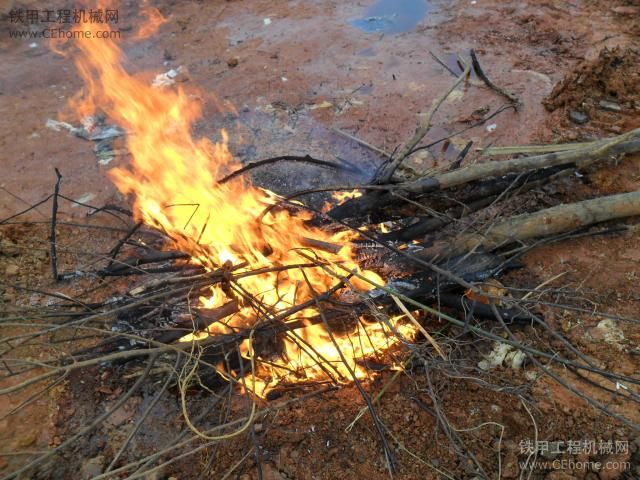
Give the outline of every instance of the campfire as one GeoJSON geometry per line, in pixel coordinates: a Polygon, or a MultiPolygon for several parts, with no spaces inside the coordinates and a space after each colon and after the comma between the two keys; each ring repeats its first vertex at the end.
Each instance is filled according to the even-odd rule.
{"type": "MultiPolygon", "coordinates": [[[[382,361],[385,351],[422,334],[444,359],[444,353],[416,318],[424,307],[414,300],[437,296],[447,307],[490,317],[496,315],[506,321],[533,321],[534,316],[520,308],[487,306],[487,291],[477,282],[509,268],[508,261],[488,253],[520,241],[568,232],[601,221],[638,214],[638,193],[626,194],[543,211],[496,223],[487,233],[471,233],[415,250],[398,244],[445,226],[449,222],[438,216],[407,225],[384,212],[406,197],[420,199],[431,192],[470,185],[461,195],[468,207],[452,211],[459,216],[490,205],[510,190],[526,190],[611,153],[631,152],[638,147],[638,131],[577,148],[561,147],[560,152],[484,164],[399,183],[393,176],[427,132],[436,108],[474,67],[480,78],[517,108],[517,97],[495,85],[483,71],[473,50],[470,63],[427,115],[427,120],[405,147],[380,168],[373,183],[358,190],[337,190],[324,212],[256,186],[242,173],[247,170],[228,150],[228,133],[222,129],[220,143],[192,135],[193,125],[201,115],[200,101],[183,89],[158,86],[129,74],[122,65],[123,55],[115,41],[81,41],[74,61],[86,87],[73,103],[80,115],[100,111],[127,133],[128,162],[109,171],[109,176],[123,195],[132,202],[136,230],[143,225],[163,233],[166,253],[177,256],[180,267],[195,274],[171,279],[190,288],[186,303],[175,299],[171,314],[175,329],[152,340],[161,343],[176,341],[192,350],[218,348],[218,355],[209,356],[210,367],[224,380],[236,382],[261,398],[276,386],[309,381],[351,382],[372,376],[371,364],[382,361]],[[394,275],[411,286],[393,294],[385,289],[385,281],[373,270],[362,269],[358,259],[371,245],[388,247],[400,269],[399,260],[414,259],[414,276],[394,275]],[[342,222],[350,218],[381,223],[362,228],[342,222]],[[231,360],[219,353],[236,345],[241,358],[231,360]],[[421,267],[440,277],[445,286],[435,287],[434,277],[419,272],[421,267]],[[446,293],[453,288],[466,287],[463,295],[446,293]],[[383,220],[398,227],[391,233],[383,220]]],[[[114,259],[102,274],[136,273],[130,260],[121,261],[114,259]]],[[[158,282],[131,290],[137,295],[158,289],[158,282]]],[[[460,163],[469,150],[469,144],[456,163],[460,163]]]]}
{"type": "MultiPolygon", "coordinates": [[[[640,192],[634,191],[568,203],[521,208],[516,202],[529,192],[580,173],[604,161],[640,151],[640,129],[590,142],[476,149],[469,140],[450,165],[417,174],[405,166],[410,157],[435,144],[423,145],[439,107],[474,72],[486,90],[507,103],[477,121],[481,126],[503,111],[520,111],[520,98],[492,81],[473,50],[460,59],[449,88],[436,98],[411,138],[391,153],[378,150],[384,161],[365,183],[328,186],[287,195],[254,185],[250,172],[277,162],[297,162],[327,169],[348,169],[352,167],[307,156],[281,156],[247,164],[232,154],[230,131],[220,130],[218,143],[193,133],[203,114],[203,94],[172,82],[173,74],[151,81],[148,74],[130,74],[118,42],[90,37],[105,25],[82,23],[88,37],[70,44],[54,43],[54,49],[72,57],[85,87],[71,102],[78,127],[58,121],[50,123],[92,140],[106,124],[124,139],[125,149],[107,175],[122,195],[122,204],[97,207],[77,201],[93,217],[109,212],[128,223],[128,230],[94,270],[59,270],[57,228],[60,201],[75,201],[65,196],[59,170],[52,200],[50,255],[54,281],[67,283],[90,276],[97,284],[110,277],[130,277],[127,287],[98,303],[66,302],[57,305],[56,316],[64,327],[94,334],[101,338],[39,363],[51,368],[3,391],[9,393],[88,367],[126,365],[126,379],[137,377],[132,392],[148,377],[169,372],[161,393],[172,386],[180,400],[182,418],[195,439],[216,442],[255,432],[257,416],[290,392],[319,392],[353,385],[366,404],[347,428],[348,432],[367,411],[380,441],[386,467],[395,472],[395,457],[402,444],[376,414],[376,404],[400,374],[424,369],[431,390],[431,370],[448,367],[461,339],[474,338],[488,352],[476,366],[483,372],[509,361],[518,367],[534,366],[581,397],[586,396],[562,380],[551,368],[555,365],[604,380],[639,385],[639,380],[600,368],[549,326],[531,298],[546,282],[521,295],[506,288],[499,279],[505,272],[522,268],[521,256],[542,245],[590,235],[613,235],[633,229],[625,221],[640,214],[640,192]],[[218,400],[233,395],[249,404],[248,412],[224,423],[205,424],[206,412],[195,416],[188,398],[194,391],[209,393],[218,400]],[[558,350],[544,349],[516,331],[529,328],[558,350]],[[374,398],[367,388],[388,371],[387,381],[374,398]],[[309,194],[325,194],[326,203],[309,201],[309,194]]],[[[591,404],[629,426],[633,422],[601,401],[589,398],[591,404]]],[[[164,22],[156,11],[148,10],[150,21],[139,33],[147,37],[164,22]]],[[[132,471],[132,464],[116,466],[130,437],[106,469],[114,475],[132,471]]],[[[443,422],[434,392],[433,407],[421,407],[443,422]]],[[[128,393],[104,414],[106,419],[125,404],[128,393]]],[[[54,447],[58,452],[78,438],[75,434],[54,447]]],[[[466,129],[435,142],[445,143],[466,129]]],[[[349,140],[371,147],[354,136],[349,140]]],[[[51,452],[33,461],[43,462],[51,452]]]]}
{"type": "MultiPolygon", "coordinates": [[[[206,337],[231,336],[242,330],[251,337],[267,326],[285,331],[295,328],[296,333],[283,336],[278,359],[260,362],[263,352],[255,352],[250,337],[240,343],[240,352],[245,359],[255,358],[260,374],[252,379],[248,388],[262,397],[270,383],[327,379],[348,381],[368,375],[363,363],[369,356],[399,342],[392,328],[411,338],[417,327],[403,322],[404,315],[399,315],[388,325],[363,319],[354,305],[342,307],[350,325],[339,335],[328,330],[320,302],[341,290],[349,290],[357,296],[385,283],[375,272],[359,269],[351,242],[358,234],[345,228],[333,233],[311,224],[313,214],[301,204],[286,202],[273,192],[256,187],[246,177],[238,176],[229,179],[229,174],[243,166],[230,154],[227,144],[228,133],[222,130],[220,143],[192,136],[192,126],[201,114],[200,104],[182,89],[157,88],[127,73],[122,65],[122,52],[115,42],[82,41],[75,62],[87,88],[75,107],[80,112],[100,111],[127,132],[128,165],[109,170],[109,176],[121,192],[132,201],[135,221],[162,232],[167,238],[166,248],[188,255],[188,265],[202,268],[212,281],[189,306],[199,319],[197,332],[183,336],[181,342],[203,341],[206,337]]],[[[227,376],[221,368],[220,375],[227,376]]]]}

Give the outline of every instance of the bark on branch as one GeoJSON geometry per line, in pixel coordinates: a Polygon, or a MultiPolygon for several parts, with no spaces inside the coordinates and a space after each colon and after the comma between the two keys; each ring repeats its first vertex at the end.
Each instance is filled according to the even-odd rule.
{"type": "Polygon", "coordinates": [[[583,201],[571,204],[561,205],[529,214],[520,215],[503,221],[493,225],[483,234],[466,234],[455,239],[437,243],[416,253],[420,257],[432,259],[437,257],[462,255],[468,252],[479,249],[490,251],[515,242],[564,233],[583,227],[610,220],[640,215],[640,191],[636,191],[583,201]]]}

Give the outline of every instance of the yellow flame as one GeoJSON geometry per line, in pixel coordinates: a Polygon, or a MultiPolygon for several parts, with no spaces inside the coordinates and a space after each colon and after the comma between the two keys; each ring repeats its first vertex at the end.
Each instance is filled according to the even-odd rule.
{"type": "MultiPolygon", "coordinates": [[[[307,238],[342,246],[338,253],[315,250],[312,254],[320,261],[329,264],[339,262],[348,269],[357,269],[349,242],[351,235],[345,232],[330,234],[304,223],[308,216],[278,209],[261,219],[263,210],[279,200],[276,194],[253,186],[248,180],[239,177],[220,185],[217,180],[240,166],[229,151],[227,134],[223,129],[219,143],[191,136],[192,123],[201,115],[201,107],[181,88],[153,88],[147,80],[129,75],[122,66],[123,53],[115,42],[100,37],[76,41],[81,52],[76,58],[76,65],[86,87],[83,98],[75,104],[83,114],[91,111],[97,106],[128,132],[126,139],[132,162],[110,170],[109,175],[119,190],[132,199],[135,218],[166,233],[174,241],[172,247],[190,254],[195,261],[209,269],[217,268],[229,261],[234,265],[245,261],[250,269],[301,263],[300,248],[309,252],[307,238]]],[[[349,335],[336,336],[339,352],[323,325],[313,325],[297,331],[306,346],[303,350],[296,341],[284,339],[285,360],[266,363],[260,368],[273,379],[289,378],[294,371],[299,378],[327,378],[328,372],[349,379],[348,367],[361,377],[367,372],[355,362],[394,342],[381,323],[366,325],[359,324],[349,335]],[[341,353],[348,358],[347,366],[340,366],[341,353]]],[[[239,287],[261,303],[261,308],[277,314],[332,288],[338,280],[321,268],[291,269],[244,277],[236,282],[239,287]]],[[[239,327],[246,328],[255,325],[258,320],[255,308],[245,301],[239,312],[212,327],[209,334],[228,333],[239,327]]],[[[200,308],[217,308],[230,299],[219,286],[214,286],[210,295],[200,298],[200,308]]],[[[307,308],[296,315],[295,320],[317,316],[316,308],[307,308]]],[[[384,282],[375,272],[362,273],[380,285],[384,282]]],[[[358,289],[367,290],[371,288],[366,282],[354,279],[353,283],[358,289]]],[[[84,24],[79,27],[92,32],[98,27],[94,24],[84,24]]],[[[188,341],[203,336],[197,333],[182,339],[188,341]]],[[[344,195],[358,196],[361,192],[351,192],[344,195]]]]}

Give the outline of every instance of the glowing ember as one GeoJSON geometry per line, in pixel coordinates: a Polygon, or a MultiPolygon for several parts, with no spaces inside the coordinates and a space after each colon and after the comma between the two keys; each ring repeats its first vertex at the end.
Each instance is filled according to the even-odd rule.
{"type": "MultiPolygon", "coordinates": [[[[76,57],[76,66],[86,85],[86,91],[79,108],[82,114],[94,111],[97,106],[127,131],[127,146],[131,156],[130,165],[112,169],[108,174],[120,191],[133,199],[135,219],[166,233],[174,243],[172,247],[191,254],[194,261],[211,270],[229,262],[236,264],[246,261],[248,270],[274,266],[308,263],[301,252],[328,265],[339,263],[349,269],[356,269],[349,241],[351,233],[330,234],[305,224],[305,215],[278,209],[261,219],[264,209],[279,199],[274,193],[255,187],[240,177],[220,185],[215,181],[238,167],[227,146],[227,132],[221,131],[222,143],[213,143],[206,138],[194,139],[191,134],[192,123],[202,114],[199,105],[180,88],[154,88],[145,80],[129,75],[122,66],[122,52],[116,43],[99,37],[76,41],[82,53],[76,57]],[[309,239],[344,246],[338,253],[309,249],[309,239]]],[[[284,378],[291,381],[334,377],[341,382],[351,380],[351,369],[358,376],[366,376],[366,371],[357,361],[391,345],[396,339],[382,323],[364,324],[359,320],[356,330],[336,337],[339,352],[322,323],[296,330],[299,339],[293,340],[291,331],[284,341],[285,358],[260,362],[260,376],[275,382],[284,378]],[[343,354],[349,369],[341,360],[343,354]]],[[[264,311],[273,316],[334,287],[340,280],[321,268],[291,269],[244,277],[237,281],[235,294],[242,299],[241,289],[260,302],[260,309],[245,299],[238,313],[211,327],[210,334],[230,333],[233,328],[251,328],[267,317],[264,311]]],[[[229,296],[216,285],[209,295],[200,299],[200,308],[216,308],[229,301],[229,296]]],[[[316,308],[308,308],[296,313],[295,321],[319,316],[316,308]]],[[[353,277],[352,286],[363,291],[372,288],[365,282],[353,277]]],[[[360,272],[381,285],[383,281],[374,272],[360,272]]],[[[407,336],[410,329],[396,321],[396,327],[407,336]]],[[[154,28],[163,22],[155,13],[152,17],[154,28]]],[[[94,31],[97,25],[88,23],[78,28],[94,31]]],[[[246,341],[242,348],[245,355],[250,347],[246,341]]],[[[186,336],[183,342],[202,337],[186,336]]]]}

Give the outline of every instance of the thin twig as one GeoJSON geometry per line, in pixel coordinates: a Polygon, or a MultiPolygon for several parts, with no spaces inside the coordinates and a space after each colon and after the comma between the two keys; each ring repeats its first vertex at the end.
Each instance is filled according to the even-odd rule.
{"type": "Polygon", "coordinates": [[[510,101],[516,105],[520,104],[520,100],[515,95],[500,87],[490,80],[481,67],[475,52],[472,48],[470,51],[470,56],[472,61],[473,67],[478,76],[484,81],[487,86],[506,98],[510,101]]]}
{"type": "Polygon", "coordinates": [[[308,155],[300,156],[286,155],[262,160],[250,163],[229,174],[217,181],[217,184],[221,185],[246,172],[258,167],[275,163],[279,161],[302,162],[333,168],[339,170],[349,170],[346,166],[334,162],[316,159],[308,155]]]}
{"type": "Polygon", "coordinates": [[[58,169],[54,168],[55,173],[57,177],[53,196],[52,209],[51,229],[50,236],[50,251],[52,274],[54,281],[58,281],[59,277],[57,267],[56,237],[56,225],[58,206],[58,196],[62,177],[58,169]]]}

